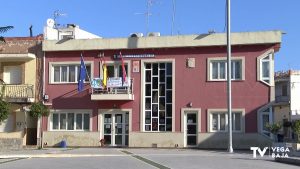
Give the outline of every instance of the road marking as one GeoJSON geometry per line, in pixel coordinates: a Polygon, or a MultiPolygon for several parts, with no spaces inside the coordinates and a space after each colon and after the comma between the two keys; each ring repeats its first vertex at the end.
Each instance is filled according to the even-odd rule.
{"type": "Polygon", "coordinates": [[[24,159],[29,159],[27,158],[15,158],[17,159],[13,159],[1,162],[0,163],[1,164],[12,162],[24,159]]]}
{"type": "Polygon", "coordinates": [[[122,152],[128,155],[130,155],[135,158],[148,164],[160,169],[171,169],[165,166],[155,162],[151,160],[145,158],[138,155],[136,155],[128,151],[124,150],[119,150],[122,152]]]}

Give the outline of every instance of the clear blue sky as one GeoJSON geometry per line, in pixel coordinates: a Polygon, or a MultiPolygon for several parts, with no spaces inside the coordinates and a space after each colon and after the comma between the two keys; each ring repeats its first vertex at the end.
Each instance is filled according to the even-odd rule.
{"type": "MultiPolygon", "coordinates": [[[[1,2],[0,26],[13,25],[15,28],[1,36],[29,36],[29,26],[33,24],[33,30],[34,36],[43,32],[43,26],[45,25],[47,18],[52,18],[55,10],[59,10],[68,15],[58,18],[58,22],[62,24],[73,23],[79,25],[83,29],[103,37],[127,37],[130,33],[137,32],[146,32],[146,21],[144,15],[137,15],[136,13],[146,13],[146,0],[23,0],[10,0],[1,2]]],[[[271,30],[282,30],[288,34],[283,35],[281,49],[275,56],[275,70],[300,69],[300,54],[297,52],[300,47],[300,0],[231,0],[232,20],[232,32],[258,31],[271,30]]],[[[206,33],[212,29],[218,32],[224,32],[225,22],[225,6],[226,0],[175,0],[176,6],[174,29],[175,34],[197,34],[206,33]]],[[[149,32],[161,32],[161,35],[171,35],[172,5],[172,0],[153,0],[154,3],[150,10],[153,16],[150,16],[149,32]]]]}

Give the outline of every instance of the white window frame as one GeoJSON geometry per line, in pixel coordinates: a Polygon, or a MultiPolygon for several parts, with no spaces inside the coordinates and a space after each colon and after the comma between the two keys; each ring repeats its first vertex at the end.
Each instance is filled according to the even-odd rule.
{"type": "Polygon", "coordinates": [[[269,86],[274,86],[274,50],[272,49],[273,50],[269,50],[261,55],[257,57],[257,80],[269,86]],[[269,76],[267,77],[263,77],[263,64],[264,62],[268,62],[269,64],[269,76]],[[269,57],[269,59],[267,60],[263,59],[267,57],[269,57]],[[266,81],[268,80],[269,82],[266,81]]]}
{"type": "MultiPolygon", "coordinates": [[[[207,77],[208,81],[226,81],[227,79],[227,58],[225,57],[214,57],[212,58],[208,58],[207,61],[207,77]],[[225,64],[225,78],[220,78],[219,75],[220,75],[219,68],[220,67],[218,63],[218,78],[216,79],[213,78],[213,63],[215,62],[224,62],[225,64]]],[[[239,61],[241,62],[241,67],[240,71],[241,78],[237,79],[236,80],[233,76],[231,79],[233,81],[240,81],[245,80],[245,57],[243,56],[234,56],[236,57],[232,57],[232,62],[239,61]]],[[[232,73],[235,69],[233,66],[232,71],[232,73]]],[[[235,72],[233,75],[235,76],[235,72]]]]}
{"type": "MultiPolygon", "coordinates": [[[[52,84],[74,84],[78,83],[78,79],[77,79],[79,71],[77,66],[80,66],[80,61],[76,62],[49,62],[49,83],[52,84]],[[69,79],[69,66],[75,66],[75,82],[67,82],[69,81],[63,82],[60,80],[60,82],[55,82],[54,79],[54,67],[56,66],[67,66],[67,79],[69,79]]],[[[90,65],[91,69],[90,75],[89,73],[88,75],[91,79],[93,76],[93,72],[94,68],[93,63],[92,61],[85,61],[85,65],[90,65]]],[[[85,83],[90,83],[87,81],[85,81],[85,83]]],[[[60,75],[60,79],[61,79],[61,73],[60,75]]]]}
{"type": "MultiPolygon", "coordinates": [[[[208,132],[220,132],[220,133],[224,132],[228,132],[228,116],[227,109],[208,109],[207,112],[207,124],[208,132]],[[213,118],[213,114],[218,114],[218,130],[213,130],[212,122],[213,118]],[[220,114],[225,114],[225,130],[219,130],[220,126],[220,114]]],[[[239,133],[244,132],[245,132],[245,109],[232,109],[232,115],[233,127],[232,125],[233,132],[239,133]],[[235,122],[234,124],[235,117],[234,113],[240,113],[241,115],[240,123],[241,125],[241,129],[239,130],[235,130],[235,122]]]]}
{"type": "Polygon", "coordinates": [[[70,109],[67,109],[63,110],[50,110],[50,115],[48,119],[48,127],[50,130],[51,131],[66,131],[70,132],[79,131],[92,131],[92,110],[84,109],[73,109],[75,110],[70,109]],[[69,130],[67,129],[68,125],[68,113],[73,113],[74,115],[74,130],[69,130]],[[66,114],[66,129],[60,129],[60,114],[66,114]],[[76,129],[76,118],[77,114],[82,114],[82,129],[76,129]],[[84,127],[84,114],[89,114],[89,130],[85,130],[84,127]],[[58,114],[58,129],[53,129],[53,114],[58,114]]]}
{"type": "Polygon", "coordinates": [[[141,113],[140,119],[141,123],[140,124],[140,128],[142,132],[156,133],[169,132],[175,132],[175,88],[176,90],[175,81],[175,59],[143,59],[145,60],[141,60],[141,99],[141,110],[140,115],[141,113]],[[172,63],[172,119],[172,131],[159,131],[159,128],[158,131],[146,131],[145,128],[146,123],[145,122],[145,98],[144,100],[145,92],[145,86],[146,82],[144,81],[145,75],[145,63],[165,63],[167,62],[172,63]]]}
{"type": "MultiPolygon", "coordinates": [[[[120,61],[105,61],[105,64],[108,66],[114,66],[114,77],[120,77],[118,73],[119,71],[119,66],[122,66],[122,62],[120,61]]],[[[125,67],[127,64],[127,67],[126,78],[130,78],[131,73],[130,69],[131,71],[131,67],[130,60],[128,60],[124,61],[124,63],[125,67]]],[[[100,78],[103,78],[103,62],[101,65],[101,62],[99,67],[100,69],[100,78]]]]}

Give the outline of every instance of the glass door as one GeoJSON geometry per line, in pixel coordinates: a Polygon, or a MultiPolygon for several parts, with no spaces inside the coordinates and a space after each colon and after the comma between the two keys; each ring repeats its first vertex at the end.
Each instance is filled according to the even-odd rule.
{"type": "Polygon", "coordinates": [[[197,144],[197,113],[195,112],[186,112],[186,117],[185,122],[186,126],[185,130],[186,129],[185,133],[186,137],[186,146],[196,146],[197,144]]]}
{"type": "Polygon", "coordinates": [[[112,133],[113,135],[112,130],[112,114],[104,114],[104,124],[103,122],[104,128],[104,135],[105,145],[111,145],[112,143],[112,133]]]}
{"type": "Polygon", "coordinates": [[[128,146],[129,122],[129,116],[128,112],[116,112],[118,113],[114,113],[104,114],[104,133],[105,145],[112,146],[128,146]]]}

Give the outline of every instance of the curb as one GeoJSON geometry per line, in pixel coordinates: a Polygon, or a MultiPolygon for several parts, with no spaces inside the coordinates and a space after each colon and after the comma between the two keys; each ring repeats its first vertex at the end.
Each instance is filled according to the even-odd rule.
{"type": "Polygon", "coordinates": [[[0,159],[20,158],[63,158],[80,157],[106,157],[123,156],[128,156],[130,155],[122,154],[90,154],[40,154],[28,155],[23,154],[19,155],[0,155],[0,159]]]}
{"type": "Polygon", "coordinates": [[[275,161],[278,162],[283,163],[296,165],[300,166],[300,158],[295,158],[291,157],[289,158],[275,158],[275,161]]]}

